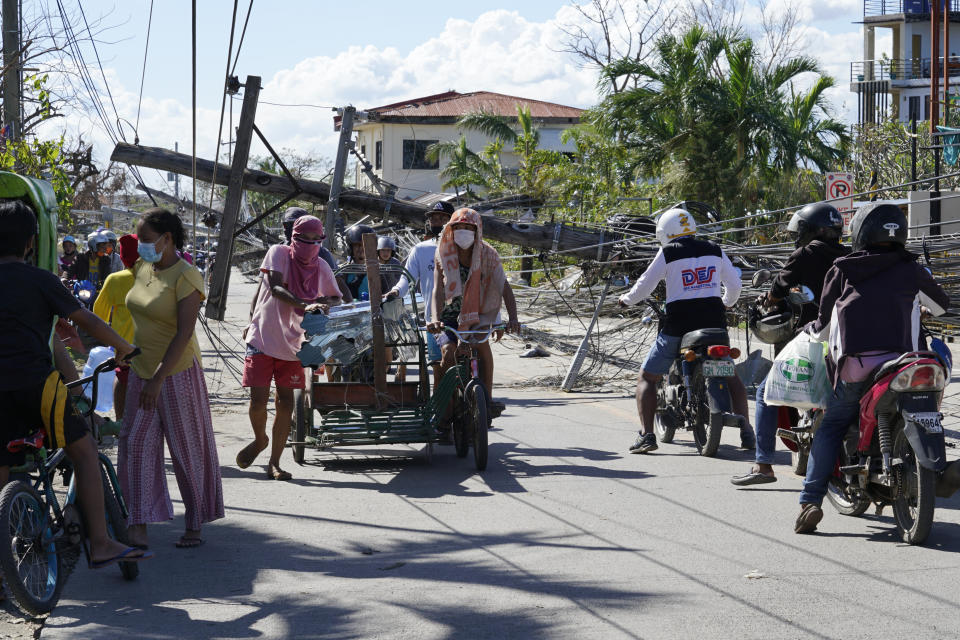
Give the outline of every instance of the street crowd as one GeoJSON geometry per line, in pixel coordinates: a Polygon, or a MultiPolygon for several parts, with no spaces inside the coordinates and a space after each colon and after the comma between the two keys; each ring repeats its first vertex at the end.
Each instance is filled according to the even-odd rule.
{"type": "MultiPolygon", "coordinates": [[[[96,445],[75,406],[82,388],[66,390],[65,384],[79,379],[68,345],[83,351],[79,331],[95,342],[115,350],[114,410],[119,425],[117,467],[121,488],[127,503],[129,548],[112,541],[104,531],[90,531],[94,566],[152,558],[146,526],[174,518],[163,454],[167,446],[185,511],[185,531],[175,546],[188,549],[203,544],[202,526],[224,516],[221,475],[196,325],[204,295],[204,274],[195,266],[180,217],[159,207],[143,212],[135,233],[120,235],[104,227],[89,234],[82,254],[73,235],[63,237],[56,275],[34,266],[38,221],[29,206],[19,201],[0,202],[0,296],[11,303],[2,313],[0,396],[15,406],[15,419],[5,424],[2,436],[9,442],[43,427],[49,448],[63,447],[76,467],[86,521],[102,524],[103,495],[96,469],[96,445]],[[50,410],[46,398],[51,395],[60,399],[50,410]]],[[[270,246],[261,264],[257,290],[242,337],[246,346],[242,384],[250,390],[249,414],[253,440],[238,452],[235,463],[243,470],[269,447],[266,478],[283,481],[293,476],[280,465],[290,429],[294,389],[302,389],[309,374],[297,357],[305,336],[301,324],[306,313],[328,313],[332,307],[370,299],[367,276],[358,272],[334,275],[339,262],[323,245],[326,235],[321,220],[294,206],[283,214],[284,243],[270,246]],[[275,388],[275,417],[269,437],[266,430],[271,387],[275,388]]],[[[426,301],[428,359],[438,376],[453,363],[458,339],[452,331],[499,321],[502,302],[507,304],[507,331],[518,331],[516,304],[497,252],[483,240],[481,219],[477,212],[441,202],[426,214],[424,240],[413,248],[405,263],[415,282],[400,268],[383,270],[380,285],[384,303],[409,294],[415,286],[426,301]]],[[[367,225],[353,225],[345,234],[348,264],[364,264],[363,236],[375,231],[367,225]]],[[[401,266],[394,237],[379,236],[377,253],[381,265],[401,266]]],[[[488,343],[479,348],[488,388],[492,388],[493,358],[488,343]]],[[[0,481],[19,460],[12,454],[0,462],[0,481]]]]}
{"type": "MultiPolygon", "coordinates": [[[[195,328],[205,294],[203,273],[192,265],[181,218],[159,207],[143,213],[135,233],[118,237],[105,228],[91,234],[81,255],[72,236],[63,237],[59,266],[64,280],[31,264],[38,220],[23,201],[0,202],[0,339],[0,397],[12,414],[1,435],[9,441],[44,426],[50,448],[64,447],[77,469],[78,486],[90,532],[92,566],[151,558],[147,525],[174,518],[163,457],[166,443],[185,510],[185,530],[176,547],[201,546],[203,525],[225,516],[220,469],[200,351],[195,328]],[[128,506],[129,548],[110,539],[103,527],[103,499],[96,464],[96,447],[63,382],[77,379],[77,370],[60,339],[49,340],[58,318],[64,319],[98,343],[114,348],[117,360],[114,412],[119,422],[118,476],[128,506]],[[96,293],[86,306],[65,283],[91,282],[96,293]]],[[[394,237],[379,236],[376,256],[384,268],[379,287],[371,287],[364,270],[336,272],[338,261],[323,245],[327,235],[321,220],[294,206],[283,214],[285,242],[269,247],[259,269],[258,286],[242,336],[245,347],[242,385],[250,390],[249,416],[253,437],[236,455],[236,465],[245,470],[267,449],[266,478],[283,482],[293,476],[281,465],[290,430],[295,394],[313,374],[297,357],[306,337],[301,325],[306,313],[329,313],[333,307],[369,299],[371,291],[380,291],[385,303],[419,290],[426,303],[426,348],[436,381],[456,360],[458,330],[496,325],[506,307],[506,331],[519,331],[516,303],[497,251],[483,240],[483,218],[475,211],[440,202],[426,213],[424,238],[401,263],[394,237]],[[275,390],[275,416],[269,435],[267,427],[271,390],[275,390]]],[[[758,306],[771,308],[795,287],[808,285],[819,308],[804,317],[809,332],[829,342],[828,364],[833,389],[812,450],[795,531],[813,533],[823,516],[821,506],[847,426],[854,420],[869,371],[901,353],[916,349],[920,301],[927,313],[942,314],[951,302],[941,288],[905,248],[907,223],[896,205],[870,205],[859,212],[851,225],[853,252],[841,245],[842,221],[836,209],[819,203],[799,211],[789,225],[798,247],[758,306]],[[886,323],[869,322],[882,313],[886,323]]],[[[659,448],[654,432],[658,385],[680,356],[682,336],[703,330],[726,328],[725,309],[740,297],[740,275],[718,244],[696,236],[696,224],[687,211],[670,210],[656,222],[661,249],[632,289],[619,298],[624,307],[648,298],[661,281],[666,281],[666,306],[660,333],[644,363],[636,392],[642,428],[630,452],[646,454],[659,448]]],[[[750,426],[744,385],[730,377],[734,413],[741,415],[741,447],[756,450],[756,466],[732,482],[739,486],[774,482],[773,452],[777,421],[764,400],[764,382],[758,390],[754,430],[750,426]]],[[[356,224],[345,232],[347,264],[365,264],[363,238],[375,229],[356,224]]],[[[493,388],[494,361],[489,342],[477,347],[484,385],[493,388]]],[[[0,450],[0,482],[5,482],[16,457],[0,450]]],[[[440,419],[439,431],[450,430],[448,419],[440,419]]]]}

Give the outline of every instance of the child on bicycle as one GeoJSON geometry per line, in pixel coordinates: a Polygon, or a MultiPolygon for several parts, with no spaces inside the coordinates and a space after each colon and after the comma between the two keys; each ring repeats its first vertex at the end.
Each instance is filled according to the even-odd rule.
{"type": "Polygon", "coordinates": [[[13,200],[0,203],[0,299],[5,300],[0,315],[0,402],[5,410],[5,419],[0,424],[0,486],[9,480],[9,467],[23,462],[5,448],[7,442],[28,436],[42,427],[46,433],[46,444],[50,449],[64,448],[74,467],[79,502],[86,527],[91,568],[102,568],[120,561],[136,561],[152,557],[152,553],[121,544],[108,536],[97,447],[82,416],[73,407],[70,395],[54,367],[50,341],[56,317],[67,317],[101,343],[113,346],[119,359],[135,349],[92,313],[82,307],[55,275],[27,263],[26,258],[33,250],[39,229],[35,214],[24,202],[13,200]]]}

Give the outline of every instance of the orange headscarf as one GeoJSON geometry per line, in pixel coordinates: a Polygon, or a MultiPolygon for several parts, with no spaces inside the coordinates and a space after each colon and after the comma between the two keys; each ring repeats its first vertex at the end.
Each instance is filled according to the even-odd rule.
{"type": "MultiPolygon", "coordinates": [[[[444,300],[448,303],[459,295],[463,297],[460,315],[458,320],[461,330],[483,323],[493,323],[500,308],[505,277],[500,258],[496,250],[482,240],[482,218],[476,211],[468,208],[462,208],[454,212],[441,234],[436,255],[437,268],[442,269],[445,285],[444,300]],[[469,277],[464,285],[460,280],[458,248],[454,241],[453,226],[457,223],[469,223],[477,229],[473,246],[469,277]]],[[[442,309],[434,309],[433,313],[438,317],[442,309]]]]}

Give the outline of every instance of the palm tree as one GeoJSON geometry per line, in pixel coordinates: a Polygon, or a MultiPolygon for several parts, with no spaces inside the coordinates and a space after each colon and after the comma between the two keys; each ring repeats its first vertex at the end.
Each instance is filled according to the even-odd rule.
{"type": "Polygon", "coordinates": [[[643,80],[637,88],[607,96],[593,112],[599,130],[616,138],[633,151],[644,175],[660,177],[663,185],[674,197],[702,199],[737,215],[757,200],[757,186],[774,172],[791,172],[810,164],[822,169],[841,162],[846,154],[846,140],[838,123],[830,118],[822,94],[833,82],[822,75],[808,92],[796,96],[793,85],[802,74],[821,73],[815,60],[801,56],[767,66],[752,41],[738,33],[714,33],[695,25],[682,34],[663,36],[657,43],[657,62],[646,64],[627,59],[611,64],[605,74],[613,78],[629,73],[643,80]]]}
{"type": "Polygon", "coordinates": [[[449,141],[434,143],[427,148],[427,156],[429,160],[436,161],[441,158],[448,158],[448,163],[440,173],[440,177],[444,180],[441,187],[445,189],[452,187],[459,191],[462,187],[467,198],[475,199],[479,197],[471,186],[477,186],[489,188],[494,170],[485,159],[468,148],[465,137],[461,135],[458,141],[449,141]]]}
{"type": "Polygon", "coordinates": [[[539,149],[540,135],[539,129],[535,125],[529,108],[517,104],[517,131],[513,127],[508,118],[487,112],[482,110],[464,115],[457,122],[458,128],[477,131],[489,137],[498,145],[493,148],[499,152],[505,144],[512,144],[514,153],[519,156],[519,186],[526,194],[533,194],[537,188],[537,166],[536,155],[539,149]]]}

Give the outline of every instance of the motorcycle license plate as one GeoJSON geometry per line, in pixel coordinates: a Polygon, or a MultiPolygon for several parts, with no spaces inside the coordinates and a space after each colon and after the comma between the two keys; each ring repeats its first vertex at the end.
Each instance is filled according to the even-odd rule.
{"type": "Polygon", "coordinates": [[[911,419],[928,433],[943,433],[943,428],[941,423],[940,414],[935,412],[922,412],[918,413],[912,414],[911,419]]]}
{"type": "Polygon", "coordinates": [[[705,360],[702,364],[702,369],[704,377],[733,377],[735,374],[735,366],[733,362],[721,360],[705,360]]]}

